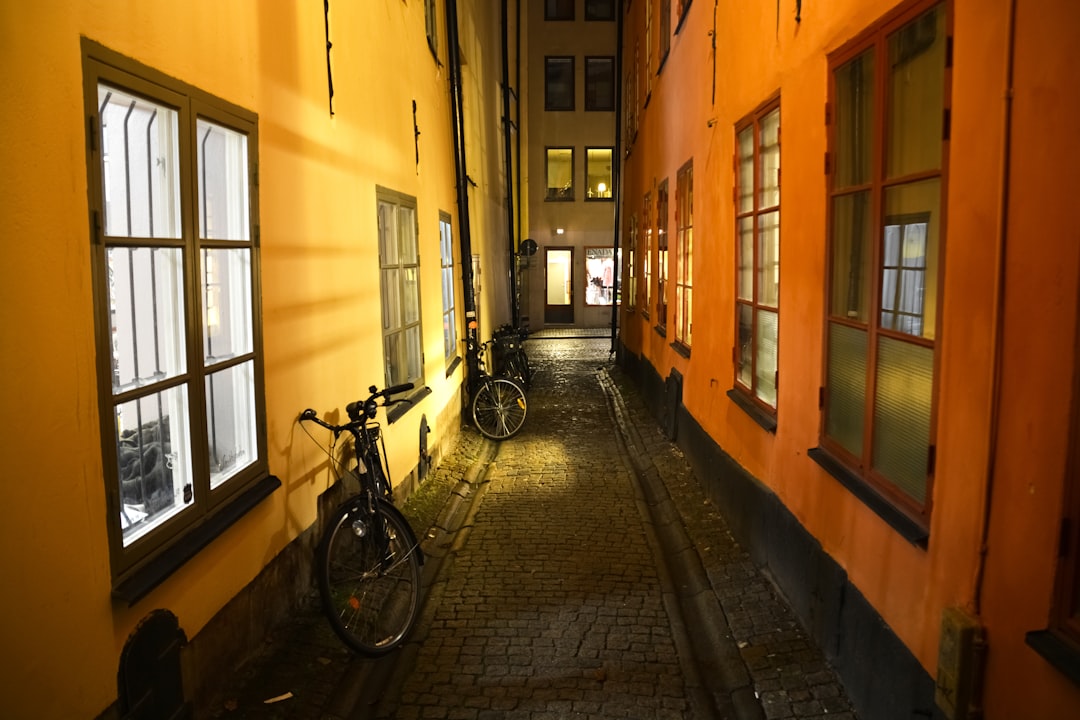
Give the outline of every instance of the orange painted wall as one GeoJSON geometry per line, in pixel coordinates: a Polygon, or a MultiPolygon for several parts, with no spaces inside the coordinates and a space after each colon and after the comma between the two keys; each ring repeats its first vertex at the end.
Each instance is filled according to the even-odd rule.
{"type": "MultiPolygon", "coordinates": [[[[395,483],[416,465],[420,416],[427,415],[432,449],[457,430],[462,369],[445,376],[438,232],[439,210],[452,214],[455,238],[459,237],[452,161],[445,22],[439,13],[440,62],[427,47],[423,2],[330,3],[335,115],[329,116],[324,5],[286,0],[250,0],[131,3],[125,0],[57,0],[37,3],[0,2],[0,90],[10,103],[0,118],[0,202],[6,233],[0,265],[0,411],[4,465],[0,491],[0,566],[7,590],[0,601],[0,645],[6,657],[1,715],[18,718],[94,718],[116,700],[119,654],[133,627],[153,608],[169,608],[190,639],[315,519],[316,498],[332,481],[321,451],[294,422],[303,407],[340,412],[372,383],[383,385],[375,189],[377,184],[418,198],[425,375],[432,394],[385,431],[395,483]],[[262,308],[269,468],[283,486],[133,607],[112,601],[98,407],[87,194],[86,138],[80,42],[81,36],[258,114],[262,308]],[[416,100],[420,163],[415,160],[412,101],[416,100]]],[[[497,106],[486,89],[499,87],[498,16],[475,2],[461,2],[468,28],[474,108],[497,106]]],[[[502,228],[499,163],[477,162],[469,173],[487,191],[472,199],[480,228],[474,251],[504,248],[486,239],[502,228]]],[[[471,119],[467,131],[497,154],[498,123],[471,119]]],[[[455,272],[456,294],[461,308],[460,270],[455,272]]]]}
{"type": "MultiPolygon", "coordinates": [[[[992,448],[999,232],[1005,159],[1009,0],[955,0],[952,5],[954,39],[943,299],[937,378],[937,458],[929,546],[922,550],[909,543],[805,455],[819,440],[818,388],[822,383],[824,288],[826,280],[826,149],[827,56],[899,5],[892,0],[803,3],[802,21],[796,24],[793,3],[693,3],[639,117],[639,132],[624,166],[624,215],[642,212],[642,196],[664,178],[670,178],[673,233],[675,172],[689,157],[694,159],[694,335],[690,360],[676,355],[638,311],[623,313],[623,342],[665,377],[672,368],[684,374],[683,403],[690,414],[729,455],[772,490],[835,560],[932,677],[936,671],[941,612],[952,605],[974,610],[978,596],[991,647],[987,672],[987,718],[1060,717],[1061,709],[1080,710],[1080,691],[1024,644],[1024,632],[1045,627],[1048,615],[1066,448],[1080,246],[1076,222],[1067,216],[1076,192],[1067,170],[1076,166],[1078,97],[1065,54],[1080,21],[1075,3],[1018,1],[1016,87],[1010,191],[1003,376],[987,571],[980,586],[979,551],[992,448]],[[778,426],[775,436],[763,430],[725,396],[734,381],[734,221],[732,191],[735,123],[778,92],[781,99],[781,272],[778,426]],[[711,49],[715,13],[716,50],[711,49]]],[[[632,4],[624,44],[644,43],[647,2],[632,4]]]]}

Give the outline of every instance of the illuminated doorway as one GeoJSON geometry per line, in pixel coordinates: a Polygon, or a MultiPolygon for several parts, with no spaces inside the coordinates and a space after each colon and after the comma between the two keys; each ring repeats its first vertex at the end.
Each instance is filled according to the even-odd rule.
{"type": "Polygon", "coordinates": [[[574,320],[573,295],[573,248],[545,248],[545,324],[572,324],[574,320]]]}

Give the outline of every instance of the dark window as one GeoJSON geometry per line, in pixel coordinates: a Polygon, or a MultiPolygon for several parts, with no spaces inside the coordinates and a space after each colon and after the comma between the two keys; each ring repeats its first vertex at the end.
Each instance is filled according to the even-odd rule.
{"type": "Polygon", "coordinates": [[[660,24],[659,65],[658,72],[666,60],[670,51],[671,39],[672,32],[671,25],[671,0],[660,0],[660,24]]]}
{"type": "Polygon", "coordinates": [[[575,0],[545,0],[545,20],[550,21],[573,21],[575,18],[575,0]]]}
{"type": "Polygon", "coordinates": [[[545,110],[552,111],[574,110],[575,106],[574,56],[547,56],[545,60],[545,110]]]}
{"type": "Polygon", "coordinates": [[[588,21],[613,21],[615,18],[615,0],[585,0],[585,19],[588,21]]]}
{"type": "Polygon", "coordinates": [[[614,57],[585,57],[585,111],[613,111],[615,102],[614,83],[614,57]]]}
{"type": "Polygon", "coordinates": [[[876,492],[923,527],[928,526],[933,470],[936,340],[939,335],[940,265],[944,247],[945,143],[942,130],[948,103],[946,3],[914,2],[830,57],[829,140],[829,288],[827,300],[824,397],[821,447],[876,492]]]}

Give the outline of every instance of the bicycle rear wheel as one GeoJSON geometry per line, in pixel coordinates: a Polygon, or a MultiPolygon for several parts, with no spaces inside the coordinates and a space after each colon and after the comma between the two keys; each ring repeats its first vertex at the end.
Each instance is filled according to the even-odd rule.
{"type": "Polygon", "coordinates": [[[479,431],[487,437],[496,440],[503,440],[512,437],[518,433],[523,425],[527,411],[527,403],[524,390],[518,383],[508,378],[487,378],[478,388],[472,402],[472,414],[474,423],[479,431]]]}
{"type": "Polygon", "coordinates": [[[380,499],[376,504],[376,517],[370,517],[364,508],[362,499],[358,498],[339,509],[332,518],[318,550],[316,570],[324,610],[334,631],[351,648],[367,656],[383,655],[401,644],[416,621],[420,610],[421,570],[422,555],[408,522],[395,507],[380,499]],[[380,533],[373,525],[380,522],[385,526],[385,533],[380,533]]]}

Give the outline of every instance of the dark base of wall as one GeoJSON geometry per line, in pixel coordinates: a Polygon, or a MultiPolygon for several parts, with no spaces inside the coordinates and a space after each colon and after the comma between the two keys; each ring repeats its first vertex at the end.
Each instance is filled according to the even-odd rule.
{"type": "Polygon", "coordinates": [[[876,720],[909,720],[913,718],[945,718],[934,702],[935,682],[854,585],[841,568],[771,490],[747,472],[708,435],[681,404],[681,378],[663,380],[649,362],[620,347],[619,360],[625,371],[636,380],[645,403],[664,429],[685,454],[708,497],[719,507],[736,539],[771,578],[839,675],[860,717],[876,720]],[[677,408],[672,431],[668,432],[671,408],[677,408]]]}

